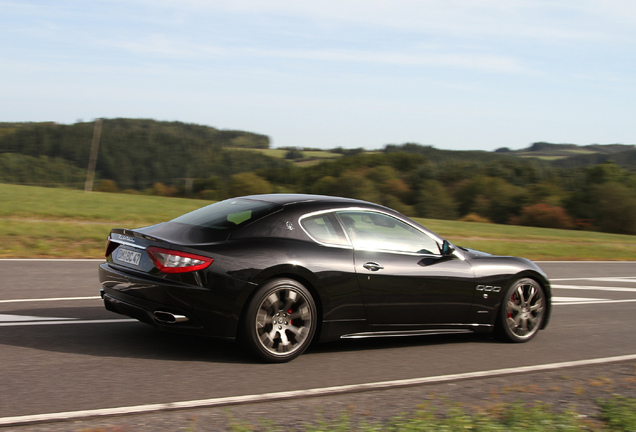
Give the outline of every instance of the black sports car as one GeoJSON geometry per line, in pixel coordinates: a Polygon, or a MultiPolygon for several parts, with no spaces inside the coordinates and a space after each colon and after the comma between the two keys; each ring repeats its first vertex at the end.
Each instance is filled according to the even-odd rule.
{"type": "Polygon", "coordinates": [[[325,341],[346,338],[494,331],[506,341],[525,342],[547,325],[551,307],[550,283],[544,273],[535,263],[522,258],[497,256],[457,247],[403,215],[386,207],[354,199],[312,195],[272,194],[235,198],[215,203],[161,224],[137,229],[113,229],[109,235],[105,263],[100,265],[99,276],[106,308],[150,324],[163,330],[197,333],[237,340],[260,359],[272,362],[288,361],[300,355],[313,340],[325,341]]]}

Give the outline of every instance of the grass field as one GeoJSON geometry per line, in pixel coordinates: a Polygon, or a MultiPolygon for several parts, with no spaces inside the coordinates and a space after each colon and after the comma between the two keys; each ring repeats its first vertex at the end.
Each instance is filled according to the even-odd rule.
{"type": "MultiPolygon", "coordinates": [[[[330,151],[302,151],[302,161],[312,160],[319,161],[338,158],[342,157],[342,154],[329,152],[330,151]]],[[[288,150],[282,149],[262,149],[248,148],[232,147],[225,150],[238,151],[247,151],[260,153],[267,156],[280,159],[284,159],[288,152],[288,150]]]]}
{"type": "MultiPolygon", "coordinates": [[[[0,184],[0,258],[27,257],[35,258],[58,257],[81,258],[102,258],[106,237],[112,227],[135,228],[169,220],[182,214],[211,203],[209,201],[134,195],[98,193],[85,194],[84,191],[0,184]]],[[[502,225],[423,219],[418,219],[419,222],[456,244],[499,254],[523,256],[535,260],[636,260],[636,236],[618,235],[591,232],[558,230],[502,225]]]]}

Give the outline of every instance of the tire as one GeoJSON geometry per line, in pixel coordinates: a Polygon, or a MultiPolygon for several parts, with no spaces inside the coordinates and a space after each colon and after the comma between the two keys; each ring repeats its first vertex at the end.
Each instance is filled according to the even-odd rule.
{"type": "Polygon", "coordinates": [[[533,279],[527,278],[523,278],[514,282],[507,290],[503,299],[500,310],[497,329],[499,337],[505,341],[518,343],[527,341],[533,338],[541,328],[545,319],[546,313],[546,299],[545,292],[541,285],[533,279]]]}
{"type": "Polygon", "coordinates": [[[289,279],[276,279],[268,282],[257,291],[247,307],[242,324],[242,343],[245,349],[258,358],[267,362],[280,363],[289,361],[297,357],[304,352],[311,342],[317,328],[317,312],[315,303],[309,291],[297,281],[289,279]]]}

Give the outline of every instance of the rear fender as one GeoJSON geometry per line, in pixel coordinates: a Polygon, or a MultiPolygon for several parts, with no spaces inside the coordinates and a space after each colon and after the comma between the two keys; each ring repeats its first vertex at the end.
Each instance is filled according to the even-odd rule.
{"type": "Polygon", "coordinates": [[[326,294],[324,291],[320,295],[318,287],[322,287],[322,282],[312,273],[307,269],[300,266],[289,264],[282,264],[266,269],[259,273],[257,278],[251,281],[252,289],[243,297],[237,301],[237,308],[241,308],[241,315],[239,318],[239,335],[240,333],[240,326],[243,325],[243,318],[252,299],[260,286],[273,279],[292,279],[297,281],[304,285],[311,293],[317,308],[317,313],[320,318],[318,324],[314,338],[318,341],[322,324],[323,310],[323,301],[326,294]]]}

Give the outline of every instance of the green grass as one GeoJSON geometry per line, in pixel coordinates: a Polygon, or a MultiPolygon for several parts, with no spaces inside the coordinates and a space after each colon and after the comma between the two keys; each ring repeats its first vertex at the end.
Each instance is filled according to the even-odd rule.
{"type": "Polygon", "coordinates": [[[52,257],[99,258],[103,256],[106,238],[112,227],[132,228],[150,225],[172,219],[184,213],[209,204],[209,201],[122,194],[90,193],[74,190],[0,184],[0,257],[52,257]]]}
{"type": "Polygon", "coordinates": [[[88,193],[77,190],[35,187],[4,184],[0,184],[0,218],[63,220],[124,223],[130,225],[155,223],[171,219],[188,211],[210,204],[208,201],[177,198],[168,198],[140,195],[112,194],[96,192],[88,193]]]}
{"type": "MultiPolygon", "coordinates": [[[[529,403],[520,402],[494,405],[486,409],[470,412],[458,404],[449,404],[442,413],[423,404],[414,413],[395,417],[385,422],[362,422],[352,420],[346,411],[337,419],[328,421],[319,419],[310,423],[306,423],[304,427],[291,429],[306,432],[346,432],[350,431],[365,432],[413,432],[464,431],[487,432],[503,431],[510,432],[573,432],[632,431],[636,430],[636,399],[619,396],[598,400],[600,415],[596,417],[581,416],[574,407],[561,411],[554,410],[549,404],[543,402],[529,403]]],[[[257,425],[235,419],[230,416],[230,426],[228,430],[234,432],[246,432],[267,430],[273,432],[290,430],[289,426],[281,426],[265,421],[257,425]]]]}
{"type": "Polygon", "coordinates": [[[458,245],[486,251],[494,254],[522,256],[535,260],[636,260],[636,236],[612,234],[587,231],[578,231],[516,226],[453,221],[447,221],[415,218],[418,222],[458,245]]]}
{"type": "MultiPolygon", "coordinates": [[[[209,204],[209,201],[136,195],[99,193],[95,192],[88,194],[82,191],[74,190],[0,184],[0,257],[54,257],[101,258],[106,237],[112,227],[136,228],[170,220],[182,214],[209,204]]],[[[502,225],[426,219],[417,219],[424,225],[456,244],[503,255],[516,255],[538,260],[636,260],[636,236],[619,235],[591,232],[559,230],[502,225]]]]}

